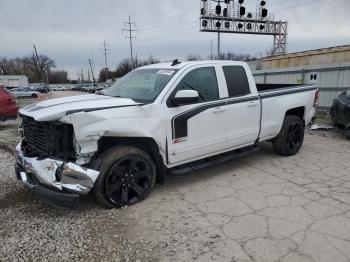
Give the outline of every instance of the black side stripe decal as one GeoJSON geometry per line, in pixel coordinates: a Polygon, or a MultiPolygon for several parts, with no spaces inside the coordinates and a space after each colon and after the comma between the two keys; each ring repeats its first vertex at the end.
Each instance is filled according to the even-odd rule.
{"type": "Polygon", "coordinates": [[[225,99],[224,101],[219,101],[215,103],[207,104],[191,109],[183,113],[173,117],[172,122],[172,127],[173,133],[172,135],[173,139],[177,139],[187,137],[188,135],[188,120],[193,117],[209,109],[222,106],[245,102],[257,100],[260,98],[256,96],[254,97],[250,97],[241,99],[229,100],[225,99]]]}
{"type": "Polygon", "coordinates": [[[316,90],[319,88],[315,87],[311,87],[309,88],[305,88],[297,90],[293,89],[294,90],[289,90],[281,91],[274,93],[270,93],[264,94],[264,92],[261,92],[261,98],[264,99],[279,96],[285,95],[298,93],[310,91],[316,90]]]}
{"type": "Polygon", "coordinates": [[[188,133],[187,123],[188,119],[189,119],[211,108],[222,106],[226,105],[226,102],[218,102],[220,103],[209,104],[205,105],[195,108],[176,116],[172,119],[173,131],[173,139],[187,137],[188,133]]]}
{"type": "MultiPolygon", "coordinates": [[[[175,116],[172,119],[172,138],[175,139],[183,138],[188,136],[188,120],[193,117],[209,109],[217,107],[222,106],[240,103],[252,101],[259,100],[259,96],[254,96],[256,97],[251,97],[239,99],[227,98],[220,100],[215,103],[207,104],[191,109],[185,112],[175,116]]],[[[280,90],[274,93],[270,93],[271,91],[261,92],[260,95],[261,99],[265,99],[273,97],[304,92],[316,90],[319,89],[315,86],[312,86],[297,90],[296,89],[280,90]]]]}

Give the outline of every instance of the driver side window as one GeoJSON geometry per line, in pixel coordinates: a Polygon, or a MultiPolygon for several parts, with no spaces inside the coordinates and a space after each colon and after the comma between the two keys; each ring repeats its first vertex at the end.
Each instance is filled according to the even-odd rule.
{"type": "Polygon", "coordinates": [[[211,101],[219,99],[219,94],[218,85],[215,68],[213,67],[205,67],[203,68],[198,68],[193,70],[186,75],[181,81],[176,88],[174,94],[180,90],[196,90],[199,94],[200,98],[200,102],[204,102],[211,101]]]}

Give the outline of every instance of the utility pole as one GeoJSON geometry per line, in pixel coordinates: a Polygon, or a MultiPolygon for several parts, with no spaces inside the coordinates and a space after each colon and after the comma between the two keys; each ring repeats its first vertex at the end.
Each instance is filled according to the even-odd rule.
{"type": "Polygon", "coordinates": [[[90,67],[92,77],[93,83],[94,85],[95,83],[94,73],[93,60],[89,58],[88,60],[90,67]]]}
{"type": "Polygon", "coordinates": [[[40,62],[39,63],[39,58],[35,44],[33,44],[36,60],[35,62],[37,70],[39,74],[39,76],[41,80],[45,85],[45,87],[47,83],[46,82],[43,75],[42,69],[39,64],[40,62]]]}
{"type": "Polygon", "coordinates": [[[107,57],[107,53],[111,50],[108,48],[108,44],[106,44],[105,39],[102,45],[103,46],[102,49],[103,53],[104,51],[105,63],[105,72],[106,82],[108,79],[108,70],[107,57]]]}
{"type": "Polygon", "coordinates": [[[220,32],[218,32],[217,49],[218,47],[217,52],[217,60],[220,60],[221,55],[220,44],[221,46],[221,41],[220,32]]]}
{"type": "Polygon", "coordinates": [[[89,68],[87,71],[87,80],[89,84],[91,83],[90,72],[89,68]]]}
{"type": "Polygon", "coordinates": [[[127,28],[122,29],[123,32],[127,32],[127,35],[124,37],[127,39],[129,39],[130,43],[130,56],[132,67],[133,68],[134,68],[133,51],[133,45],[132,40],[137,38],[133,34],[132,36],[133,32],[138,31],[137,29],[132,29],[133,26],[136,26],[135,22],[133,22],[132,23],[131,18],[129,15],[129,19],[128,22],[123,23],[129,27],[127,28]]]}
{"type": "MultiPolygon", "coordinates": [[[[220,32],[218,32],[217,47],[218,51],[217,49],[218,55],[217,60],[220,60],[221,52],[221,37],[220,32]]],[[[218,3],[219,6],[221,2],[220,0],[217,1],[218,3]]]]}
{"type": "Polygon", "coordinates": [[[77,82],[80,83],[80,73],[78,69],[77,74],[78,77],[77,82]]]}
{"type": "Polygon", "coordinates": [[[81,70],[81,78],[83,84],[84,82],[84,73],[82,68],[81,70]]]}
{"type": "Polygon", "coordinates": [[[212,61],[213,59],[213,45],[214,41],[212,40],[210,40],[211,50],[211,57],[210,55],[211,59],[212,61]]]}

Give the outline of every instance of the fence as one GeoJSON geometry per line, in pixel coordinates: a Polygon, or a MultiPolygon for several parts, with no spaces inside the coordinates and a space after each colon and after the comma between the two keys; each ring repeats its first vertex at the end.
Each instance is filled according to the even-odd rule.
{"type": "Polygon", "coordinates": [[[315,65],[303,67],[295,67],[253,71],[253,73],[255,80],[258,84],[268,83],[291,84],[306,84],[317,83],[320,90],[320,99],[319,106],[320,110],[329,110],[332,105],[333,99],[337,97],[342,92],[345,90],[350,89],[350,63],[338,63],[340,64],[324,65],[315,65]]]}

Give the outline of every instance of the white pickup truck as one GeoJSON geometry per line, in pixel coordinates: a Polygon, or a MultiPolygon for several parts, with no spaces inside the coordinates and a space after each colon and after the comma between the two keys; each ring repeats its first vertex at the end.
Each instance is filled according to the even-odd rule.
{"type": "Polygon", "coordinates": [[[147,197],[156,182],[163,183],[167,172],[183,172],[213,164],[254,151],[258,148],[259,141],[272,141],[274,150],[282,156],[292,156],[299,151],[303,143],[305,126],[311,122],[315,115],[315,108],[318,98],[318,86],[266,85],[256,85],[252,74],[246,63],[226,61],[178,62],[176,59],[173,63],[162,63],[139,68],[129,73],[99,95],[95,94],[70,97],[44,101],[21,109],[23,140],[16,148],[16,177],[45,201],[52,205],[63,206],[77,206],[81,196],[93,192],[99,203],[106,207],[117,207],[133,204],[147,197]]]}

